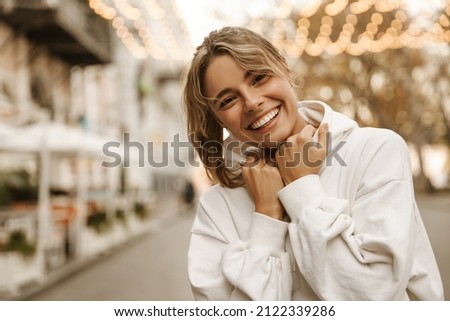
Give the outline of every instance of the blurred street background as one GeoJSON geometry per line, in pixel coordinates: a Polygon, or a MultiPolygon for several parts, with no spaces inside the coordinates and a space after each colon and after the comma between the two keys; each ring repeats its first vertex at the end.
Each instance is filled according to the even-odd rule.
{"type": "Polygon", "coordinates": [[[197,200],[210,184],[187,139],[181,97],[181,76],[196,47],[211,30],[227,25],[245,26],[265,36],[284,52],[297,76],[299,99],[322,99],[337,110],[356,120],[360,125],[389,128],[400,134],[409,145],[418,204],[435,252],[444,283],[446,299],[450,300],[450,131],[450,0],[415,1],[411,0],[251,0],[245,1],[189,0],[0,0],[0,300],[192,300],[186,269],[186,253],[197,200]]]}

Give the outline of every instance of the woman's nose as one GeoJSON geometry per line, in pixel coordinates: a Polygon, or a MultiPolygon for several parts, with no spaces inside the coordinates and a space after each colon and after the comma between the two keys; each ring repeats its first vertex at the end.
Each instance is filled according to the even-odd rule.
{"type": "Polygon", "coordinates": [[[250,92],[245,95],[245,102],[244,111],[245,113],[249,113],[257,109],[262,106],[263,100],[261,96],[250,92]]]}

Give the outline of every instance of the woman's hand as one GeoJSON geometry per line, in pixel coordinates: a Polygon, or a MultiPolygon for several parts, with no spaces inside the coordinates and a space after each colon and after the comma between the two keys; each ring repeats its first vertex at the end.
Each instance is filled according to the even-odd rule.
{"type": "Polygon", "coordinates": [[[246,162],[241,167],[242,174],[247,188],[255,204],[255,211],[271,217],[275,219],[282,220],[285,212],[283,207],[277,196],[278,191],[284,187],[283,181],[277,168],[268,164],[263,158],[253,154],[247,158],[246,162]]]}
{"type": "Polygon", "coordinates": [[[307,175],[318,174],[322,165],[322,164],[326,157],[327,143],[327,136],[328,124],[322,124],[318,130],[318,142],[313,142],[312,138],[316,130],[312,125],[307,125],[297,134],[289,137],[286,142],[280,145],[275,157],[279,171],[285,185],[289,184],[297,179],[307,175]]]}

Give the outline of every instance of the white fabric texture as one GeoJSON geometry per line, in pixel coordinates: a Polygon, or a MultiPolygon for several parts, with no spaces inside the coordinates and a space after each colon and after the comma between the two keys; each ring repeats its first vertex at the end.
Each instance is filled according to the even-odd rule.
{"type": "Polygon", "coordinates": [[[300,113],[307,122],[317,127],[323,122],[328,123],[331,134],[331,151],[319,174],[305,176],[284,187],[278,195],[291,220],[291,223],[276,220],[256,212],[250,196],[244,187],[230,189],[215,184],[201,197],[193,226],[188,256],[188,272],[194,296],[197,300],[425,300],[443,300],[443,288],[437,264],[415,201],[408,150],[403,138],[388,129],[359,128],[354,121],[332,110],[328,105],[318,101],[301,101],[298,105],[300,113]]]}

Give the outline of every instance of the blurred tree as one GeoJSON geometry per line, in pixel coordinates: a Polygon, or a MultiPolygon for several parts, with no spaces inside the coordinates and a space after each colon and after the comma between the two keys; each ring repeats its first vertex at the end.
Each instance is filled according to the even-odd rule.
{"type": "MultiPolygon", "coordinates": [[[[362,126],[386,127],[396,131],[415,147],[419,155],[420,173],[416,178],[416,188],[428,191],[433,189],[429,179],[423,171],[422,145],[443,143],[450,147],[450,67],[448,63],[450,54],[448,43],[450,39],[450,3],[432,16],[428,17],[429,29],[420,28],[416,20],[408,16],[400,1],[352,1],[337,0],[333,1],[323,1],[299,9],[292,8],[286,17],[256,18],[251,21],[252,28],[270,38],[279,48],[287,53],[291,60],[291,64],[298,75],[299,91],[301,97],[308,99],[321,99],[353,118],[362,126]]],[[[280,1],[281,5],[287,1],[280,1]]]]}

